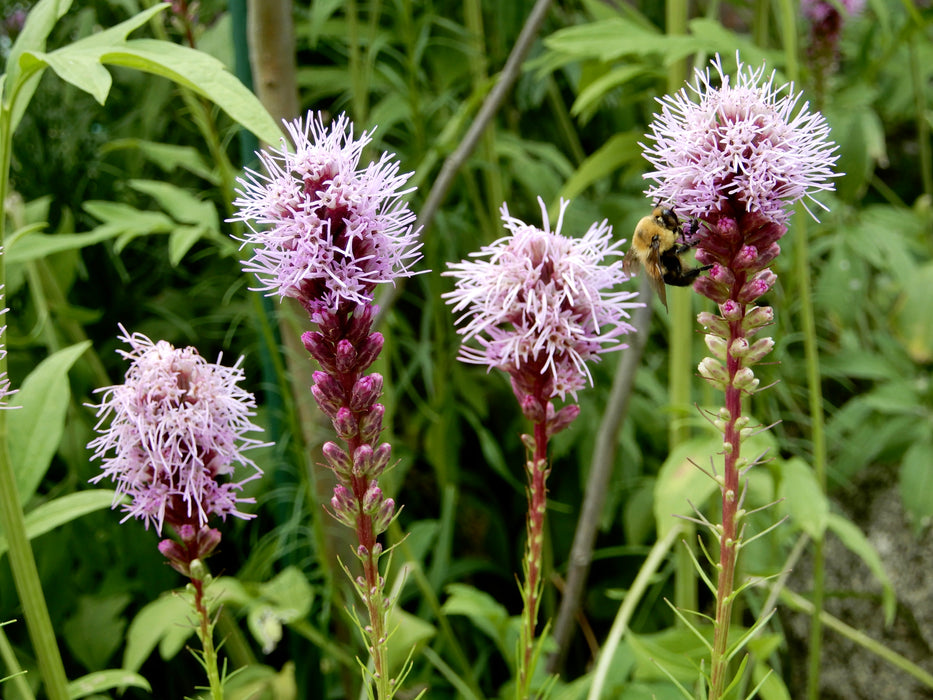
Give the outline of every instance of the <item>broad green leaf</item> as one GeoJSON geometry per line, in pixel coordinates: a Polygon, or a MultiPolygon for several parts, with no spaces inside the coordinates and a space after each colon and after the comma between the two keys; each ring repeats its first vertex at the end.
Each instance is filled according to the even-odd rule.
{"type": "Polygon", "coordinates": [[[220,185],[220,179],[198,150],[194,147],[148,141],[134,138],[112,140],[101,148],[102,153],[125,149],[137,149],[152,163],[157,166],[164,172],[170,173],[179,168],[185,170],[202,178],[215,185],[220,185]]]}
{"type": "Polygon", "coordinates": [[[514,644],[515,634],[507,611],[504,606],[491,596],[468,585],[462,584],[451,584],[445,588],[449,596],[441,608],[445,615],[461,615],[467,617],[474,625],[494,642],[502,655],[509,660],[510,666],[514,666],[514,644]]]}
{"type": "Polygon", "coordinates": [[[159,3],[114,26],[81,39],[50,53],[39,51],[31,51],[23,55],[22,63],[24,67],[32,63],[45,65],[53,69],[61,79],[92,95],[100,104],[104,104],[112,83],[111,75],[101,63],[102,55],[116,47],[123,45],[130,33],[144,24],[156,14],[165,10],[168,6],[163,3],[159,3]]]}
{"type": "Polygon", "coordinates": [[[904,506],[918,527],[933,516],[933,443],[928,439],[913,443],[904,455],[900,470],[900,491],[904,506]]]}
{"type": "Polygon", "coordinates": [[[396,605],[391,610],[388,621],[388,631],[392,642],[388,646],[388,658],[389,666],[393,675],[400,670],[405,661],[412,655],[417,654],[423,645],[436,634],[436,628],[431,624],[407,612],[396,605]]]}
{"type": "Polygon", "coordinates": [[[680,444],[671,453],[660,469],[655,486],[654,497],[654,513],[659,540],[675,525],[675,515],[694,516],[693,506],[702,510],[708,498],[719,489],[717,483],[699,468],[710,471],[710,458],[713,454],[721,470],[722,457],[716,454],[722,450],[722,439],[696,438],[680,444]]]}
{"type": "Polygon", "coordinates": [[[68,693],[71,699],[75,700],[111,690],[132,687],[139,688],[151,693],[152,689],[148,681],[140,675],[131,671],[120,669],[114,669],[95,672],[76,679],[68,684],[68,693]]]}
{"type": "Polygon", "coordinates": [[[123,203],[91,200],[83,203],[83,207],[87,212],[105,223],[118,226],[125,232],[148,233],[165,233],[171,231],[174,226],[172,219],[161,212],[141,210],[123,203]]]}
{"type": "Polygon", "coordinates": [[[882,599],[885,616],[885,624],[889,625],[893,622],[896,611],[897,602],[892,582],[876,549],[857,526],[842,515],[830,513],[827,520],[828,527],[848,549],[858,556],[869,568],[882,585],[882,599]]]}
{"type": "Polygon", "coordinates": [[[829,513],[829,503],[815,476],[813,471],[805,461],[799,458],[792,458],[780,463],[780,480],[778,495],[782,500],[780,508],[789,515],[793,523],[815,540],[822,540],[827,524],[829,513]]]}
{"type": "Polygon", "coordinates": [[[219,231],[219,222],[215,205],[199,198],[190,191],[176,186],[168,182],[153,180],[145,180],[133,179],[129,184],[134,190],[145,193],[154,199],[164,211],[177,221],[189,224],[199,224],[219,231]]]}
{"type": "Polygon", "coordinates": [[[25,504],[30,500],[49,467],[63,434],[65,418],[71,394],[67,375],[74,362],[92,345],[88,340],[59,351],[44,360],[27,376],[18,392],[11,398],[10,405],[20,407],[7,413],[9,450],[21,502],[25,504]]]}
{"type": "MultiPolygon", "coordinates": [[[[642,681],[662,679],[666,677],[659,666],[681,682],[690,683],[696,679],[700,660],[708,657],[709,651],[692,630],[684,628],[670,628],[660,632],[649,634],[637,634],[631,631],[626,634],[626,639],[636,658],[634,678],[642,681]]],[[[712,633],[709,627],[705,626],[699,629],[707,639],[711,639],[712,633]]],[[[729,637],[736,639],[741,630],[732,630],[738,635],[729,637]]]]}
{"type": "Polygon", "coordinates": [[[88,669],[98,669],[106,667],[110,659],[123,642],[123,637],[127,622],[122,613],[132,599],[128,592],[105,594],[83,595],[78,598],[77,605],[62,626],[61,630],[71,653],[88,669]]]}
{"type": "Polygon", "coordinates": [[[194,613],[189,599],[175,592],[170,592],[143,607],[130,624],[127,634],[127,641],[123,661],[123,668],[137,672],[158,644],[162,660],[170,660],[180,651],[188,638],[194,634],[194,628],[191,621],[194,613]]]}
{"type": "Polygon", "coordinates": [[[265,143],[278,144],[282,136],[282,131],[256,96],[248,89],[216,59],[199,51],[167,42],[150,39],[130,40],[118,50],[104,54],[100,59],[106,64],[123,66],[163,76],[211,100],[240,125],[252,132],[265,143]]]}
{"type": "Polygon", "coordinates": [[[168,249],[169,260],[172,265],[176,266],[180,264],[190,249],[200,240],[211,236],[211,230],[205,226],[198,225],[196,226],[178,226],[170,233],[168,249]]]}
{"type": "MultiPolygon", "coordinates": [[[[5,90],[13,91],[17,89],[21,91],[18,99],[28,101],[31,97],[33,89],[24,94],[23,86],[17,84],[20,79],[20,58],[25,51],[45,50],[47,37],[56,23],[70,8],[73,0],[41,0],[29,10],[24,26],[6,57],[6,72],[5,90]]],[[[10,96],[7,92],[2,92],[4,105],[8,104],[10,96]]]]}
{"type": "Polygon", "coordinates": [[[645,74],[648,70],[647,66],[640,64],[625,65],[612,69],[599,78],[588,84],[578,95],[571,108],[571,115],[577,117],[593,108],[609,92],[645,74]]]}
{"type": "MultiPolygon", "coordinates": [[[[44,503],[30,511],[25,517],[26,534],[30,540],[49,532],[62,525],[89,513],[111,507],[114,501],[115,491],[103,489],[92,489],[68,494],[44,503]]],[[[0,534],[0,557],[8,551],[8,544],[5,537],[0,534]]]]}
{"type": "Polygon", "coordinates": [[[101,226],[87,233],[73,234],[45,234],[33,233],[15,241],[4,253],[7,264],[31,262],[57,253],[85,248],[116,237],[124,231],[120,228],[111,226],[101,226]]]}

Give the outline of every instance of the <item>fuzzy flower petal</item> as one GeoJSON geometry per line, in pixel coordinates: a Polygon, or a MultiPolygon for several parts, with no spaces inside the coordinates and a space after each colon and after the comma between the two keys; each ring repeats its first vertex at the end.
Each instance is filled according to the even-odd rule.
{"type": "Polygon", "coordinates": [[[709,68],[704,71],[696,70],[696,82],[688,88],[697,97],[694,101],[685,88],[674,95],[659,99],[663,109],[650,126],[653,145],[644,147],[646,157],[655,168],[644,176],[656,182],[645,192],[651,199],[670,203],[679,213],[701,218],[715,211],[735,216],[740,212],[758,213],[774,223],[786,223],[793,204],[806,197],[821,206],[812,195],[832,189],[833,166],[838,157],[824,117],[818,112],[810,112],[806,102],[798,107],[801,93],[794,93],[793,84],[774,86],[775,72],[765,78],[765,66],[753,70],[739,60],[735,80],[725,73],[718,54],[711,64],[719,76],[719,87],[715,87],[709,68]]]}
{"type": "Polygon", "coordinates": [[[455,290],[441,295],[457,314],[463,342],[458,359],[467,363],[484,364],[513,374],[528,369],[553,375],[555,395],[575,394],[591,378],[586,363],[609,351],[625,347],[618,337],[635,329],[627,321],[627,309],[642,305],[628,302],[638,293],[612,290],[627,279],[619,260],[608,260],[620,255],[621,240],[613,242],[607,221],[592,225],[582,238],[572,239],[559,233],[568,202],[563,200],[555,229],[551,232],[545,203],[539,198],[545,227],[540,229],[511,216],[505,203],[500,210],[508,235],[472,255],[477,260],[448,264],[450,270],[443,274],[456,278],[455,290]]]}
{"type": "Polygon", "coordinates": [[[129,333],[121,326],[122,338],[132,349],[118,352],[132,362],[123,384],[100,389],[104,396],[97,410],[99,435],[87,445],[94,453],[93,458],[102,460],[102,473],[90,481],[95,483],[108,476],[116,483],[117,497],[128,495],[132,501],[122,506],[127,518],[141,518],[161,533],[164,521],[176,528],[189,523],[206,525],[210,516],[251,518],[238,510],[238,504],[255,502],[237,495],[244,483],[261,475],[261,470],[242,453],[263,444],[245,434],[262,429],[249,421],[256,403],[252,395],[236,385],[245,376],[239,362],[231,367],[206,362],[194,348],[177,349],[163,340],[155,343],[140,333],[129,333]],[[253,473],[241,482],[229,481],[236,463],[248,467],[253,473]],[[112,415],[108,428],[103,424],[112,415]]]}
{"type": "Polygon", "coordinates": [[[420,244],[413,226],[416,218],[402,198],[414,189],[402,189],[411,174],[399,174],[399,166],[391,154],[383,154],[379,161],[362,168],[358,167],[363,148],[372,140],[368,131],[355,140],[351,121],[343,114],[326,127],[320,114],[285,124],[295,149],[289,150],[283,138],[281,149],[258,153],[266,174],[248,170],[234,203],[240,212],[232,219],[246,222],[251,230],[240,243],[252,246],[252,258],[244,264],[244,270],[257,275],[260,291],[335,306],[344,301],[356,304],[371,303],[376,285],[414,274],[410,269],[420,258],[420,244]]]}

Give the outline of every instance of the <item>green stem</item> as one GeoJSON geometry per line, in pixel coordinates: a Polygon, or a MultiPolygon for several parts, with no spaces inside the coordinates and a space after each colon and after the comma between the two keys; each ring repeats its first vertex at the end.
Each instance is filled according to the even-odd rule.
{"type": "Polygon", "coordinates": [[[26,672],[20,668],[19,662],[11,645],[3,629],[4,623],[0,625],[0,656],[6,668],[5,679],[4,683],[15,686],[22,700],[35,700],[35,696],[26,679],[26,672]]]}
{"type": "Polygon", "coordinates": [[[587,700],[598,700],[604,697],[603,690],[611,667],[616,657],[615,653],[639,602],[655,579],[657,571],[675,542],[683,537],[685,533],[684,521],[678,520],[673,524],[665,535],[656,542],[628,590],[616,616],[609,634],[602,647],[587,700]]]}
{"type": "MultiPolygon", "coordinates": [[[[669,290],[670,304],[670,329],[669,396],[672,411],[669,433],[669,451],[689,438],[689,427],[686,418],[690,411],[693,367],[693,341],[695,334],[693,326],[693,290],[671,289],[669,290]]],[[[674,583],[674,599],[676,607],[683,610],[696,610],[698,606],[696,573],[690,551],[695,538],[693,531],[687,531],[684,538],[687,545],[677,550],[674,583]]],[[[666,30],[669,35],[686,35],[689,15],[689,8],[687,0],[668,0],[666,4],[666,30]]],[[[673,94],[683,86],[687,71],[686,59],[672,63],[668,70],[668,93],[673,94]]]]}
{"type": "MultiPolygon", "coordinates": [[[[44,596],[31,544],[26,534],[23,511],[16,485],[15,475],[8,451],[6,411],[0,410],[0,524],[8,541],[10,562],[15,585],[24,613],[28,630],[37,658],[46,693],[51,700],[68,700],[67,679],[44,596]]],[[[5,204],[8,193],[12,146],[11,119],[11,107],[0,110],[0,247],[3,243],[7,218],[5,204]]],[[[5,284],[5,260],[0,255],[0,288],[5,284]]],[[[0,374],[7,372],[7,362],[5,354],[0,360],[0,374]]],[[[0,325],[2,325],[6,314],[0,314],[0,325]]],[[[15,105],[15,98],[11,98],[10,105],[15,105]]]]}
{"type": "MultiPolygon", "coordinates": [[[[844,637],[856,643],[919,681],[929,688],[933,688],[933,675],[891,649],[862,632],[847,625],[833,616],[824,611],[819,615],[821,622],[844,637]]],[[[781,591],[781,598],[792,608],[814,617],[815,609],[811,603],[801,596],[786,588],[781,591]]]]}
{"type": "Polygon", "coordinates": [[[522,592],[523,603],[520,650],[518,658],[519,681],[516,687],[517,700],[527,700],[530,696],[530,686],[536,663],[535,638],[542,583],[544,520],[546,509],[546,479],[548,475],[547,454],[548,435],[546,420],[534,424],[534,453],[527,465],[529,483],[528,490],[528,510],[526,518],[527,541],[524,562],[524,584],[522,592]]]}
{"type": "Polygon", "coordinates": [[[194,605],[199,620],[198,635],[201,641],[203,650],[203,663],[208,676],[209,686],[212,700],[223,700],[224,696],[221,678],[219,674],[217,653],[213,643],[213,627],[204,597],[204,581],[193,577],[191,583],[194,589],[194,605]]]}

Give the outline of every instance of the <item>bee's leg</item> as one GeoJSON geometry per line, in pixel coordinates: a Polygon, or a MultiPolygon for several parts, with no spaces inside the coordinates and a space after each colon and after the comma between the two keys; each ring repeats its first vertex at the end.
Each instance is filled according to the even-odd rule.
{"type": "Polygon", "coordinates": [[[678,258],[670,257],[672,258],[665,261],[666,267],[666,272],[664,276],[664,281],[667,285],[684,287],[691,285],[696,278],[703,272],[712,268],[712,265],[708,265],[684,270],[678,258]]]}

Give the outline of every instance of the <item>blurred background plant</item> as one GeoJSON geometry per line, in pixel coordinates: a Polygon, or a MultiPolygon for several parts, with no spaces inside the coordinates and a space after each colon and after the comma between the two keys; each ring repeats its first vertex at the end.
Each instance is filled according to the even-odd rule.
{"type": "MultiPolygon", "coordinates": [[[[507,199],[516,218],[535,219],[540,195],[555,213],[560,196],[572,198],[563,231],[580,236],[590,222],[607,218],[625,239],[648,209],[640,146],[660,95],[680,88],[690,68],[719,52],[728,71],[737,49],[749,65],[767,61],[781,83],[792,77],[827,118],[841,153],[836,190],[819,225],[794,217],[776,268],[780,281],[764,300],[777,309],[775,365],[760,367],[761,383],[779,382],[748,405],[754,421],[778,424],[758,447],[774,458],[751,483],[751,507],[783,495],[788,523],[747,550],[744,574],[775,575],[791,567],[808,571],[810,544],[836,541],[865,561],[865,588],[826,576],[822,599],[866,597],[896,631],[924,626],[916,601],[895,597],[896,564],[870,524],[845,517],[874,494],[859,485],[897,482],[900,498],[889,514],[914,541],[929,542],[933,502],[933,387],[928,376],[933,358],[933,172],[930,131],[933,78],[933,8],[919,0],[826,3],[839,15],[837,40],[830,49],[811,46],[811,15],[792,1],[665,3],[552,2],[516,80],[456,175],[424,235],[424,269],[383,312],[384,351],[376,368],[385,378],[387,434],[399,463],[382,486],[389,497],[403,490],[405,507],[388,543],[409,532],[392,562],[409,570],[397,611],[396,664],[415,648],[408,687],[432,697],[496,697],[512,678],[521,601],[514,580],[523,552],[523,449],[507,380],[455,362],[459,339],[439,295],[452,287],[439,271],[502,235],[497,208],[507,199]]],[[[89,339],[92,345],[58,381],[67,395],[59,431],[43,433],[48,469],[32,475],[21,491],[26,512],[90,488],[91,391],[120,377],[116,324],[177,345],[196,345],[204,357],[245,355],[246,386],[260,401],[259,422],[277,446],[253,457],[267,476],[250,484],[259,519],[234,523],[211,567],[224,604],[217,627],[237,676],[228,697],[357,697],[359,639],[343,608],[350,597],[330,555],[346,544],[321,518],[319,450],[327,429],[303,418],[301,366],[276,340],[277,318],[289,322],[288,310],[264,306],[240,268],[229,218],[234,177],[255,148],[233,117],[183,84],[132,69],[110,67],[113,83],[105,104],[46,70],[12,140],[11,184],[4,202],[8,370],[15,389],[46,355],[89,339]]],[[[293,3],[298,110],[347,111],[359,131],[377,126],[370,153],[394,151],[418,188],[411,205],[417,213],[495,86],[534,4],[529,0],[412,3],[319,0],[293,3]]],[[[707,479],[686,466],[717,451],[715,435],[691,406],[712,400],[693,372],[703,353],[677,308],[704,308],[690,291],[671,290],[671,315],[655,314],[628,401],[628,414],[611,443],[615,453],[584,594],[558,654],[563,675],[553,697],[584,697],[592,681],[588,673],[626,590],[673,527],[671,514],[716,507],[707,479]]],[[[178,581],[153,548],[139,546],[142,524],[118,523],[106,504],[64,524],[43,516],[33,547],[69,679],[112,667],[140,671],[157,697],[183,697],[202,681],[203,672],[186,652],[185,602],[166,594],[178,581]]],[[[694,683],[703,646],[680,626],[664,598],[706,612],[710,605],[676,546],[657,560],[601,688],[603,698],[679,697],[650,660],[660,658],[682,683],[694,683]]],[[[594,369],[595,388],[581,395],[581,418],[553,441],[542,619],[557,616],[571,545],[617,361],[608,359],[594,369]]],[[[245,0],[203,2],[175,4],[143,23],[132,37],[153,37],[213,55],[249,82],[233,48],[246,46],[245,0]]],[[[820,690],[807,689],[807,637],[781,605],[778,615],[755,643],[750,674],[776,670],[761,697],[802,697],[820,690]]],[[[100,0],[74,3],[50,30],[49,51],[123,22],[154,3],[100,0]]],[[[918,648],[882,637],[871,658],[899,649],[927,672],[889,656],[902,697],[917,697],[933,669],[918,648]]],[[[3,697],[25,697],[37,663],[20,619],[3,627],[19,665],[32,673],[3,685],[3,697]]],[[[3,4],[0,49],[5,62],[32,2],[3,4]]],[[[742,625],[771,604],[777,587],[749,589],[735,615],[742,625]]],[[[0,618],[22,616],[8,566],[0,567],[0,618]]],[[[806,611],[814,578],[799,577],[782,600],[806,611]]],[[[837,692],[839,698],[874,697],[869,689],[837,692]]],[[[259,137],[278,142],[269,119],[259,137]]],[[[859,628],[869,617],[856,615],[843,621],[859,628]]],[[[134,687],[122,697],[150,697],[134,687]]]]}

